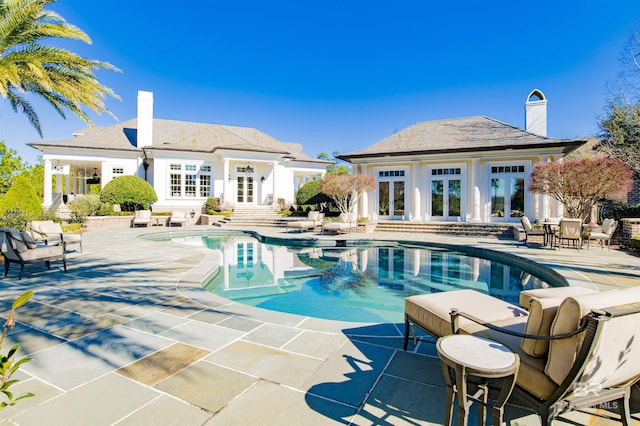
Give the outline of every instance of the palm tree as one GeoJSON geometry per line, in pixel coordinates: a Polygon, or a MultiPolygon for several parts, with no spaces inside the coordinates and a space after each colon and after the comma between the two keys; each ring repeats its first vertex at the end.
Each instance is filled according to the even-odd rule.
{"type": "Polygon", "coordinates": [[[88,124],[93,125],[84,108],[89,109],[99,114],[105,112],[113,116],[106,108],[103,101],[106,96],[120,99],[113,91],[101,84],[92,72],[97,69],[120,71],[109,63],[84,58],[64,49],[43,45],[44,40],[53,38],[77,40],[90,44],[91,40],[86,33],[74,26],[69,24],[58,14],[44,8],[54,0],[0,0],[0,96],[8,100],[14,112],[23,112],[42,138],[42,133],[38,117],[30,102],[25,96],[29,94],[36,95],[44,99],[65,119],[65,110],[70,111],[88,124]]]}

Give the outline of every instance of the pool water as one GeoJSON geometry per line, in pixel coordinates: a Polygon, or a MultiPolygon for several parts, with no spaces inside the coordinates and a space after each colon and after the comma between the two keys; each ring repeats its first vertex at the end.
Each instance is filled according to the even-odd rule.
{"type": "Polygon", "coordinates": [[[266,309],[326,319],[359,322],[390,322],[399,323],[404,321],[404,298],[413,295],[460,289],[473,289],[517,304],[520,290],[549,286],[543,280],[507,264],[441,249],[406,246],[398,244],[346,247],[306,247],[265,244],[248,235],[203,235],[171,238],[176,242],[208,247],[220,253],[220,269],[202,286],[207,290],[230,300],[266,309]]]}

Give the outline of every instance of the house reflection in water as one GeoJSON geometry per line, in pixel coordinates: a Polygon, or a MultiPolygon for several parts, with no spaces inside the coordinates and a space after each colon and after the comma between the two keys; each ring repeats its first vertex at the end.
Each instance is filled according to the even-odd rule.
{"type": "Polygon", "coordinates": [[[397,246],[340,248],[334,247],[292,247],[264,244],[251,237],[242,235],[220,237],[194,237],[180,242],[209,248],[218,251],[220,256],[220,269],[209,282],[204,285],[206,289],[227,298],[256,306],[277,296],[288,296],[287,305],[296,305],[292,301],[296,292],[305,293],[304,300],[298,300],[298,304],[309,303],[310,292],[314,298],[325,297],[335,299],[330,302],[362,308],[369,306],[378,310],[398,309],[402,313],[405,296],[466,288],[472,288],[516,303],[520,290],[548,286],[542,280],[516,268],[500,263],[443,250],[397,246]]]}

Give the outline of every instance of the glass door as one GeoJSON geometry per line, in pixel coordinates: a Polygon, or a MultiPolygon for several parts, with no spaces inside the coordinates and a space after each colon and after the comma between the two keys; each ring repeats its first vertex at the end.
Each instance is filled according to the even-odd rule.
{"type": "Polygon", "coordinates": [[[460,220],[462,215],[462,188],[461,169],[457,168],[449,169],[433,169],[431,181],[431,217],[435,220],[460,220]]]}
{"type": "Polygon", "coordinates": [[[403,219],[405,216],[405,184],[404,180],[396,180],[392,181],[378,181],[378,214],[381,219],[403,219]]]}
{"type": "Polygon", "coordinates": [[[494,221],[517,221],[524,215],[525,209],[525,185],[524,166],[496,166],[491,169],[492,174],[490,192],[491,190],[491,219],[494,221]]]}
{"type": "Polygon", "coordinates": [[[237,195],[236,199],[237,203],[242,204],[253,204],[254,198],[254,178],[253,174],[254,170],[251,166],[244,167],[236,167],[236,178],[237,186],[236,191],[237,195]]]}

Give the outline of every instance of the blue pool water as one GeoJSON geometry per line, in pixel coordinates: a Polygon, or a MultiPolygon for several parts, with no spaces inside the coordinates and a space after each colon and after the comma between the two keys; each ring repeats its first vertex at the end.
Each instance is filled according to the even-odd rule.
{"type": "Polygon", "coordinates": [[[499,262],[442,249],[410,246],[398,244],[346,247],[305,247],[265,244],[246,234],[181,236],[171,238],[174,242],[205,246],[220,253],[220,270],[207,282],[203,283],[204,288],[225,298],[261,308],[313,317],[354,322],[404,322],[404,299],[411,295],[470,288],[517,304],[520,290],[549,286],[543,280],[518,268],[499,262]]]}

